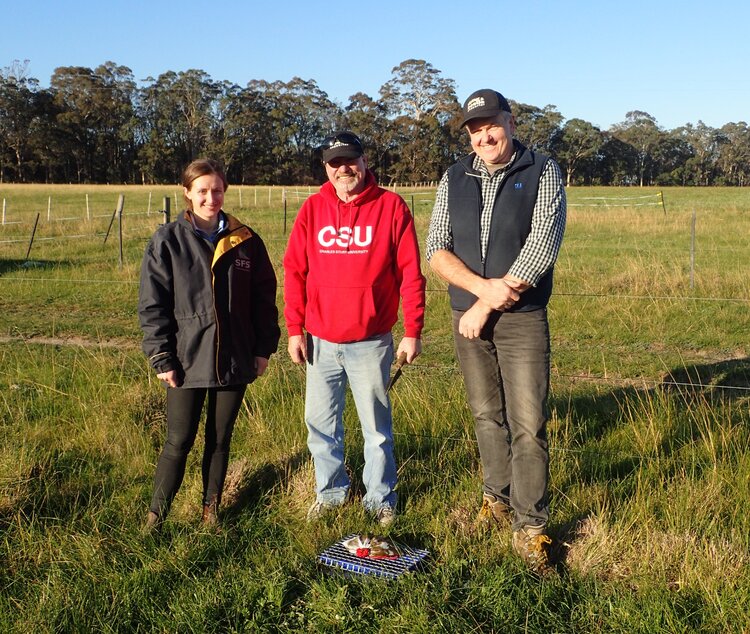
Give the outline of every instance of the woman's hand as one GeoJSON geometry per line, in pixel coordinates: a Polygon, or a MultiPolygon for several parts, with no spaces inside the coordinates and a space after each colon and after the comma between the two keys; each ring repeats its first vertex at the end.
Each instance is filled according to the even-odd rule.
{"type": "Polygon", "coordinates": [[[177,371],[173,370],[168,370],[170,371],[162,372],[157,374],[157,378],[158,378],[167,383],[168,386],[174,388],[180,387],[183,381],[179,380],[177,371]]]}
{"type": "Polygon", "coordinates": [[[267,358],[256,356],[255,359],[255,363],[256,375],[259,377],[263,375],[267,368],[269,363],[269,359],[267,358]]]}

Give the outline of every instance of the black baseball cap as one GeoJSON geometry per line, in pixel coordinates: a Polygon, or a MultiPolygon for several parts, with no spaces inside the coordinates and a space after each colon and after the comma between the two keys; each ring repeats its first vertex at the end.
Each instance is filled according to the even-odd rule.
{"type": "Polygon", "coordinates": [[[322,154],[322,161],[325,163],[337,158],[356,158],[363,155],[363,147],[360,139],[354,133],[347,131],[342,131],[324,139],[323,143],[320,147],[322,154]]]}
{"type": "Polygon", "coordinates": [[[468,97],[463,106],[462,111],[463,118],[460,126],[463,126],[469,121],[476,118],[494,117],[504,111],[511,113],[510,105],[503,95],[496,91],[489,89],[481,89],[474,92],[468,97]]]}

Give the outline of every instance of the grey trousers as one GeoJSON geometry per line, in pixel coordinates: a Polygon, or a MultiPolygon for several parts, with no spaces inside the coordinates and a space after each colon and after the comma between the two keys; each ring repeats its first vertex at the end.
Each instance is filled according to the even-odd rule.
{"type": "Polygon", "coordinates": [[[549,388],[550,342],[546,308],[528,312],[504,313],[494,312],[478,339],[469,340],[458,333],[458,325],[463,312],[453,310],[453,325],[456,354],[462,371],[469,405],[475,420],[475,429],[483,472],[483,489],[512,507],[514,514],[513,531],[527,526],[544,527],[549,519],[548,485],[549,475],[549,456],[546,425],[548,418],[547,400],[549,388]]]}

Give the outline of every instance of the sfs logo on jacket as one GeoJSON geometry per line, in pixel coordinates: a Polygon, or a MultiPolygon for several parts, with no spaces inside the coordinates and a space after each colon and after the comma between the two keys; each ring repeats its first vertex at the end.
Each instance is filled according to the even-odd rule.
{"type": "Polygon", "coordinates": [[[360,247],[364,247],[372,244],[373,227],[371,225],[364,227],[357,226],[352,229],[351,227],[340,227],[337,234],[335,226],[327,226],[322,228],[318,234],[318,240],[321,246],[326,247],[332,247],[334,244],[340,247],[346,247],[353,244],[360,247]],[[365,235],[362,236],[363,230],[365,235]]]}
{"type": "Polygon", "coordinates": [[[236,257],[234,267],[243,270],[250,270],[251,266],[251,262],[249,259],[237,258],[236,257]]]}

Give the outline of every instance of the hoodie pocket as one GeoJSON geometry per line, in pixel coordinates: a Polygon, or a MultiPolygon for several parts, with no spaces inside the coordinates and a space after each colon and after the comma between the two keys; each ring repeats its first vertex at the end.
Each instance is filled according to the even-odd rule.
{"type": "Polygon", "coordinates": [[[347,288],[335,287],[318,287],[309,295],[307,320],[309,330],[314,334],[336,341],[353,341],[360,340],[368,336],[371,325],[376,321],[376,311],[372,288],[368,286],[347,288]]]}

